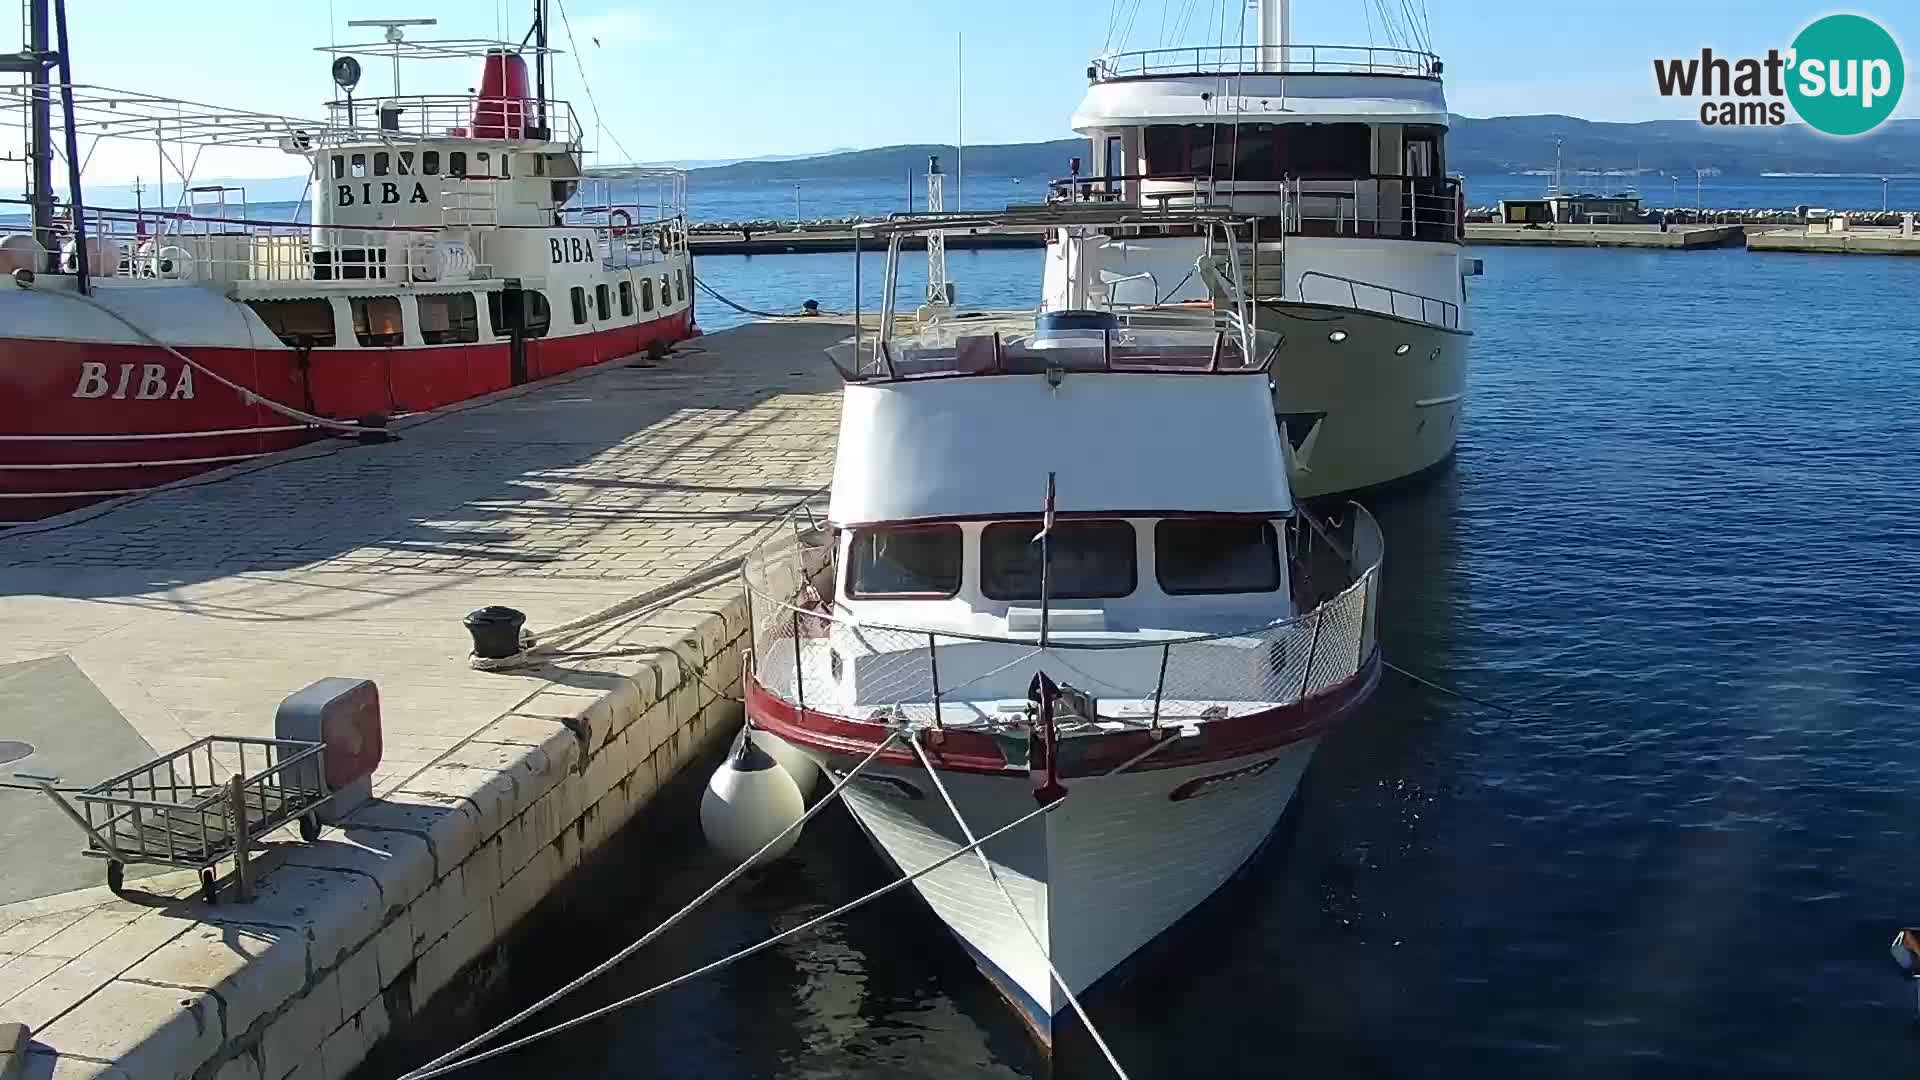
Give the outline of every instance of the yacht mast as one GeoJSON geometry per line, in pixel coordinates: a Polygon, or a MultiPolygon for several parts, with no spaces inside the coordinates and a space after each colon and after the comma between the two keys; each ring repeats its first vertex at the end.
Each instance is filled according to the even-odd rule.
{"type": "Polygon", "coordinates": [[[1283,70],[1290,37],[1290,0],[1258,0],[1258,34],[1260,49],[1259,70],[1272,71],[1283,70]]]}

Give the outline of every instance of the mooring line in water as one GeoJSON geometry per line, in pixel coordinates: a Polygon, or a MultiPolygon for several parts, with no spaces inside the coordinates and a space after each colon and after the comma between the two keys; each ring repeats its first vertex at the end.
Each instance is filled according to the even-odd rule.
{"type": "Polygon", "coordinates": [[[904,733],[895,729],[822,798],[751,856],[665,921],[603,962],[538,1001],[458,1047],[403,1075],[401,1080],[420,1080],[481,1060],[570,1026],[577,1020],[475,1057],[460,1059],[462,1055],[487,1042],[601,975],[653,941],[735,881],[755,865],[758,859],[827,806],[872,762],[904,733]]]}
{"type": "MultiPolygon", "coordinates": [[[[959,848],[911,874],[899,878],[856,899],[727,956],[662,983],[495,1048],[460,1060],[446,1061],[452,1054],[437,1059],[445,1064],[425,1066],[404,1075],[401,1080],[427,1080],[512,1051],[648,999],[660,993],[760,953],[785,940],[840,917],[916,881],[965,856],[986,843],[1067,803],[1070,796],[1043,805],[982,837],[978,841],[959,848]]],[[[491,1036],[491,1032],[470,1042],[470,1046],[491,1036]]],[[[519,1015],[525,1016],[541,1006],[537,1005],[519,1015]]]]}
{"type": "MultiPolygon", "coordinates": [[[[991,880],[1018,920],[1038,951],[1054,982],[1060,989],[1117,1076],[1122,1080],[1131,1080],[1051,958],[1050,952],[1006,887],[992,861],[980,847],[968,823],[961,814],[938,775],[937,771],[916,736],[907,740],[960,829],[965,840],[971,845],[991,880]]],[[[1173,741],[1170,737],[1157,744],[1150,751],[1173,741]]]]}
{"type": "MultiPolygon", "coordinates": [[[[1499,711],[1507,715],[1518,715],[1520,710],[1516,707],[1506,705],[1479,697],[1425,678],[1383,659],[1383,666],[1419,684],[1448,695],[1476,704],[1499,711]]],[[[1522,705],[1538,698],[1528,698],[1522,705]]]]}
{"type": "Polygon", "coordinates": [[[724,296],[695,274],[693,278],[696,285],[716,300],[741,313],[758,317],[783,319],[792,318],[809,318],[818,315],[844,315],[844,312],[834,312],[821,309],[811,313],[805,311],[782,313],[768,312],[746,307],[724,296]]]}

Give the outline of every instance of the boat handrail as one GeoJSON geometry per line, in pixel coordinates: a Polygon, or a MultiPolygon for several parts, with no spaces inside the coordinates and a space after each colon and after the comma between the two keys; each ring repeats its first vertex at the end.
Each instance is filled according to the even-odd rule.
{"type": "Polygon", "coordinates": [[[1461,242],[1460,178],[1371,173],[1362,175],[1291,175],[1267,179],[1218,178],[1191,174],[1072,177],[1050,181],[1050,197],[1062,205],[1134,206],[1156,212],[1219,208],[1281,221],[1268,237],[1273,240],[1283,235],[1338,236],[1461,242]]]}
{"type": "Polygon", "coordinates": [[[1439,78],[1444,68],[1440,58],[1431,52],[1366,45],[1328,45],[1302,44],[1282,46],[1254,45],[1180,46],[1112,53],[1095,58],[1087,70],[1091,83],[1124,79],[1188,74],[1355,74],[1439,78]]]}
{"type": "MultiPolygon", "coordinates": [[[[1346,584],[1300,615],[1233,631],[1115,641],[1050,638],[1042,648],[1035,635],[993,635],[929,626],[915,627],[853,617],[827,601],[835,565],[833,544],[822,532],[796,530],[748,555],[742,567],[756,678],[766,691],[805,708],[826,703],[847,666],[868,663],[870,679],[861,693],[858,712],[901,704],[939,704],[978,679],[958,680],[965,665],[950,660],[944,684],[941,671],[942,652],[966,646],[1005,646],[1021,651],[1018,660],[1047,654],[1071,674],[1119,693],[1111,696],[1153,701],[1156,720],[1164,704],[1227,701],[1298,701],[1335,688],[1362,672],[1376,651],[1375,625],[1383,544],[1377,523],[1365,509],[1352,503],[1345,561],[1346,584]],[[1144,659],[1099,664],[1107,678],[1073,666],[1072,656],[1131,653],[1144,659]],[[792,643],[832,637],[832,649],[808,650],[792,643]],[[777,678],[762,677],[776,660],[784,668],[777,678]]],[[[985,674],[1000,675],[1013,665],[1000,664],[985,674]]]]}
{"type": "Polygon", "coordinates": [[[543,141],[578,146],[583,131],[570,102],[560,99],[547,99],[542,133],[538,102],[530,99],[484,98],[472,93],[454,94],[414,94],[331,100],[326,103],[329,129],[321,135],[322,144],[331,147],[357,144],[391,136],[411,142],[423,139],[470,139],[478,141],[543,141]],[[390,122],[382,116],[384,109],[399,107],[390,122]]]}
{"type": "MultiPolygon", "coordinates": [[[[370,282],[427,284],[493,278],[490,233],[554,227],[488,224],[485,228],[451,229],[444,223],[421,225],[338,225],[197,214],[190,212],[89,206],[84,212],[92,275],[99,279],[159,279],[232,284],[242,282],[299,282],[321,286],[362,287],[370,282]]],[[[560,223],[565,227],[589,228],[608,256],[644,261],[684,247],[685,223],[679,216],[642,220],[636,212],[617,226],[606,209],[593,220],[560,223]]],[[[72,247],[72,222],[61,219],[40,241],[53,253],[72,247]]],[[[0,199],[2,205],[23,200],[0,199]]]]}
{"type": "Polygon", "coordinates": [[[1312,302],[1307,295],[1306,282],[1310,279],[1323,280],[1345,286],[1348,293],[1347,306],[1356,310],[1377,312],[1400,318],[1408,318],[1442,328],[1455,330],[1459,329],[1459,306],[1454,302],[1380,284],[1318,270],[1307,270],[1300,273],[1296,286],[1296,298],[1303,302],[1312,302]],[[1386,295],[1387,308],[1370,307],[1360,303],[1360,290],[1386,295]],[[1418,305],[1419,313],[1417,317],[1406,315],[1400,302],[1403,298],[1418,305]]]}

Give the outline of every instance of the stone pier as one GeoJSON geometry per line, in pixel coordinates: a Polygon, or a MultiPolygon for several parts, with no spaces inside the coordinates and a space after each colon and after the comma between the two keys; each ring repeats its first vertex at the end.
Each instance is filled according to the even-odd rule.
{"type": "Polygon", "coordinates": [[[25,1024],[31,1037],[14,1063],[25,1077],[236,1080],[339,1077],[436,994],[459,995],[500,938],[690,758],[734,729],[746,609],[734,579],[581,638],[552,663],[503,675],[470,670],[463,613],[496,602],[524,610],[534,630],[588,614],[738,554],[831,476],[838,382],[820,351],[849,328],[822,320],[759,324],[701,338],[654,367],[634,358],[398,424],[399,441],[367,447],[333,440],[0,536],[0,742],[27,743],[29,754],[0,763],[0,782],[87,785],[206,735],[271,735],[277,702],[315,679],[335,674],[376,680],[382,698],[385,750],[372,801],[307,845],[288,830],[256,854],[257,897],[224,902],[203,904],[194,871],[132,868],[121,900],[103,887],[103,863],[79,856],[84,837],[38,792],[0,788],[0,1022],[25,1024]]]}

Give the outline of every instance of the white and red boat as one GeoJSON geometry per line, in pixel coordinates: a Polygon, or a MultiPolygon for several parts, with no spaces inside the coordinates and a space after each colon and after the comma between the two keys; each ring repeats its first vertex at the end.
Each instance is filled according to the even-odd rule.
{"type": "Polygon", "coordinates": [[[1270,403],[1269,349],[1256,349],[1246,301],[1235,312],[1050,312],[1017,320],[959,317],[938,303],[921,310],[922,332],[909,339],[892,334],[901,236],[956,229],[1172,225],[1216,233],[1246,225],[1226,210],[1075,209],[908,217],[862,228],[890,237],[879,339],[858,337],[835,356],[846,383],[831,501],[823,524],[777,540],[749,558],[745,571],[754,640],[746,709],[754,742],[799,777],[816,767],[841,780],[852,815],[934,910],[1049,1048],[1057,1020],[1085,992],[1211,896],[1253,857],[1276,826],[1322,736],[1368,698],[1382,669],[1374,632],[1382,541],[1370,517],[1355,505],[1340,523],[1319,523],[1294,504],[1270,403]],[[959,859],[936,865],[1042,806],[1049,811],[959,859]]]}
{"type": "Polygon", "coordinates": [[[685,175],[662,169],[585,170],[581,128],[569,104],[547,96],[545,20],[537,3],[531,43],[407,41],[395,27],[381,43],[329,47],[335,81],[345,92],[316,123],[50,79],[59,48],[48,48],[46,28],[31,28],[14,102],[27,106],[31,181],[18,226],[0,225],[0,522],[31,520],[277,451],[328,432],[377,431],[388,417],[433,409],[618,357],[658,350],[696,334],[684,213],[685,175]],[[67,142],[161,137],[163,163],[192,161],[196,146],[253,147],[296,154],[308,163],[308,193],[288,222],[250,213],[243,189],[195,184],[189,168],[171,176],[174,201],[158,210],[87,207],[75,171],[57,208],[53,186],[53,132],[65,126],[67,142]],[[401,95],[401,61],[451,61],[480,78],[477,93],[401,95]],[[353,102],[360,56],[394,64],[394,94],[353,102]]]}

